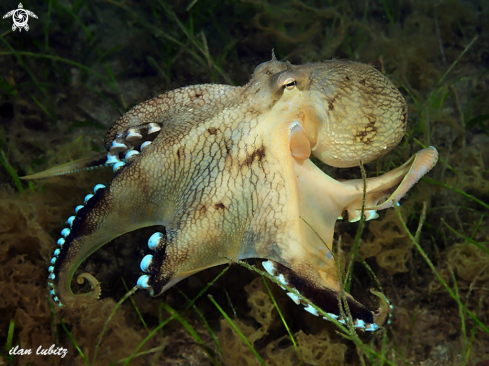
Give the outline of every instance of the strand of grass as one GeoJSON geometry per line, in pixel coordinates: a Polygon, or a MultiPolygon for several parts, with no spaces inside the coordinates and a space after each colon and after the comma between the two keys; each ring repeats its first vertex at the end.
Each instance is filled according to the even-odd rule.
{"type": "Polygon", "coordinates": [[[139,349],[143,347],[155,334],[167,324],[175,318],[171,317],[161,323],[153,330],[146,337],[135,349],[132,354],[128,357],[126,359],[123,365],[125,366],[129,365],[129,363],[138,353],[139,349]]]}
{"type": "MultiPolygon", "coordinates": [[[[431,207],[430,210],[431,213],[434,213],[438,211],[445,211],[445,210],[449,211],[453,211],[455,209],[454,208],[453,204],[448,206],[448,204],[444,206],[442,205],[435,207],[431,207]]],[[[481,210],[466,206],[457,206],[456,209],[460,211],[464,210],[474,214],[485,215],[481,210]]],[[[436,228],[435,226],[428,224],[430,223],[425,223],[425,227],[429,228],[431,230],[435,230],[436,228]]]]}
{"type": "Polygon", "coordinates": [[[226,289],[225,291],[226,297],[233,313],[234,317],[234,319],[237,319],[237,314],[235,309],[233,305],[230,297],[228,292],[227,291],[226,289]]]}
{"type": "MultiPolygon", "coordinates": [[[[341,284],[345,282],[342,276],[341,265],[337,262],[335,262],[335,266],[337,273],[338,281],[340,285],[339,291],[337,298],[339,311],[341,318],[346,322],[345,325],[346,331],[342,329],[343,332],[351,337],[355,343],[359,340],[357,335],[353,326],[353,322],[349,305],[346,299],[345,290],[344,286],[341,286],[341,284]]],[[[363,347],[357,347],[357,353],[362,365],[365,366],[365,362],[364,357],[365,353],[364,346],[363,342],[360,341],[363,347]]],[[[338,253],[341,245],[341,239],[338,242],[338,253]]],[[[348,276],[348,273],[345,274],[348,276]]]]}
{"type": "MultiPolygon", "coordinates": [[[[422,119],[424,119],[424,114],[422,109],[421,106],[412,92],[404,83],[401,79],[397,78],[396,79],[409,95],[413,101],[415,103],[416,107],[420,113],[422,119]]],[[[458,175],[458,173],[443,157],[439,156],[438,158],[442,164],[443,164],[451,171],[455,174],[458,175]]],[[[414,142],[423,148],[427,148],[427,146],[419,140],[413,136],[412,139],[414,142]]],[[[411,133],[407,132],[405,133],[406,137],[411,138],[411,133]]]]}
{"type": "MultiPolygon", "coordinates": [[[[338,306],[340,314],[342,319],[346,321],[346,324],[345,324],[349,334],[357,336],[355,330],[353,326],[353,322],[349,305],[346,299],[345,291],[345,287],[340,285],[338,296],[338,306]]],[[[345,282],[343,281],[341,267],[339,263],[334,263],[337,271],[338,281],[340,284],[345,282]]],[[[341,242],[339,239],[338,246],[338,251],[340,250],[341,242]]],[[[362,364],[364,364],[363,355],[360,357],[362,364]]]]}
{"type": "Polygon", "coordinates": [[[190,11],[194,5],[198,2],[198,0],[194,0],[187,6],[186,11],[190,11]]]}
{"type": "Polygon", "coordinates": [[[134,18],[136,19],[138,23],[154,34],[157,38],[160,37],[173,43],[180,47],[181,49],[185,49],[194,59],[200,63],[205,67],[207,66],[206,62],[193,50],[187,47],[186,45],[175,38],[162,31],[161,29],[146,21],[142,19],[140,19],[138,15],[128,7],[122,4],[112,0],[107,0],[108,2],[113,4],[123,9],[127,12],[134,18]]]}
{"type": "Polygon", "coordinates": [[[66,326],[62,320],[58,312],[56,314],[61,325],[69,338],[75,347],[75,348],[78,352],[86,365],[89,366],[90,366],[90,364],[83,352],[78,345],[76,341],[69,330],[68,330],[66,326]]]}
{"type": "Polygon", "coordinates": [[[386,0],[382,0],[382,4],[387,17],[391,25],[394,25],[394,20],[391,14],[386,0]]]}
{"type": "Polygon", "coordinates": [[[383,293],[384,292],[382,286],[375,273],[365,260],[361,257],[358,257],[358,258],[369,274],[371,278],[375,283],[378,290],[383,293]]]}
{"type": "Polygon", "coordinates": [[[351,259],[347,270],[344,285],[345,290],[348,292],[350,291],[352,272],[353,274],[353,267],[356,260],[357,253],[360,243],[361,236],[365,225],[365,219],[364,215],[366,195],[366,174],[364,166],[361,159],[359,162],[362,176],[363,186],[363,191],[361,213],[360,220],[358,228],[355,237],[354,245],[352,249],[351,259]]]}
{"type": "Polygon", "coordinates": [[[12,178],[17,189],[19,193],[23,193],[24,189],[20,180],[19,176],[18,176],[16,171],[8,162],[6,158],[3,150],[0,150],[0,162],[12,178]]]}
{"type": "Polygon", "coordinates": [[[47,108],[39,101],[37,99],[34,95],[31,95],[31,97],[38,106],[51,120],[55,122],[57,117],[50,112],[49,112],[47,108]]]}
{"type": "MultiPolygon", "coordinates": [[[[462,234],[458,232],[447,223],[446,222],[442,217],[441,219],[442,223],[451,231],[459,237],[472,244],[483,251],[487,254],[489,255],[489,250],[480,243],[470,238],[465,236],[462,234]]],[[[486,244],[489,242],[485,242],[486,244]]]]}
{"type": "Polygon", "coordinates": [[[414,237],[417,242],[419,242],[420,237],[423,226],[426,220],[426,202],[423,202],[423,208],[421,214],[419,218],[417,230],[416,231],[414,237]]]}
{"type": "MultiPolygon", "coordinates": [[[[211,57],[208,46],[207,39],[203,31],[201,31],[200,34],[202,44],[201,45],[201,51],[204,55],[205,56],[207,61],[208,61],[208,66],[211,71],[213,64],[212,60],[211,62],[211,57]]],[[[193,17],[189,18],[192,19],[192,18],[193,17]]]]}
{"type": "Polygon", "coordinates": [[[422,178],[423,180],[424,181],[440,186],[444,188],[449,189],[464,196],[465,197],[481,205],[486,209],[489,210],[489,205],[486,203],[467,193],[459,189],[453,187],[447,184],[428,178],[422,178]]]}
{"type": "Polygon", "coordinates": [[[99,335],[98,341],[95,348],[93,359],[93,364],[96,364],[96,360],[99,348],[102,342],[102,339],[107,329],[109,323],[115,314],[117,310],[122,304],[125,300],[136,292],[138,288],[139,287],[135,286],[121,298],[111,311],[111,313],[105,322],[102,330],[99,335]]]}
{"type": "Polygon", "coordinates": [[[299,359],[300,360],[301,360],[301,365],[303,365],[303,363],[301,359],[301,357],[300,351],[293,335],[275,299],[269,286],[264,276],[261,276],[264,284],[271,299],[278,313],[281,320],[284,325],[295,350],[299,359]]]}
{"type": "MultiPolygon", "coordinates": [[[[41,85],[29,68],[24,62],[21,56],[21,52],[17,52],[3,37],[0,37],[0,40],[5,43],[10,52],[4,52],[0,53],[0,55],[5,54],[15,55],[14,56],[25,71],[26,71],[33,81],[35,86],[42,95],[46,95],[46,91],[41,85]]],[[[46,108],[33,96],[32,97],[38,106],[54,121],[55,119],[52,114],[48,112],[46,108]]]]}
{"type": "Polygon", "coordinates": [[[421,115],[423,115],[421,106],[411,90],[402,80],[397,77],[395,77],[395,79],[405,90],[413,101],[415,105],[417,110],[419,111],[421,115]]]}
{"type": "MultiPolygon", "coordinates": [[[[135,349],[131,355],[125,360],[124,366],[127,366],[132,358],[136,355],[140,348],[144,346],[155,334],[167,324],[175,318],[170,317],[161,323],[152,331],[146,337],[135,349]]],[[[199,298],[230,268],[226,266],[220,273],[220,274],[213,279],[187,306],[184,311],[187,311],[195,302],[199,298]]]]}
{"type": "MultiPolygon", "coordinates": [[[[366,354],[369,359],[376,359],[380,361],[380,362],[384,362],[391,366],[398,366],[398,363],[389,360],[385,358],[383,354],[376,351],[369,345],[365,345],[362,341],[356,334],[357,333],[351,334],[348,332],[342,333],[344,332],[336,332],[337,334],[350,341],[354,343],[360,350],[366,354]]],[[[406,360],[404,359],[402,360],[408,364],[411,364],[406,360]]]]}
{"type": "MultiPolygon", "coordinates": [[[[149,332],[149,329],[140,311],[135,302],[133,296],[129,297],[129,298],[141,322],[146,330],[147,331],[149,332]]],[[[125,289],[128,293],[130,291],[123,277],[121,277],[122,282],[125,289]]]]}
{"type": "Polygon", "coordinates": [[[11,33],[13,31],[10,29],[4,32],[5,33],[0,34],[0,38],[2,38],[7,35],[11,33]]]}
{"type": "Polygon", "coordinates": [[[114,100],[114,98],[106,96],[106,95],[101,92],[96,88],[93,88],[87,85],[84,85],[86,89],[101,97],[106,103],[106,104],[111,105],[114,110],[121,116],[124,114],[127,109],[127,108],[123,103],[123,107],[121,110],[119,103],[114,100]]]}
{"type": "Polygon", "coordinates": [[[228,266],[222,270],[218,276],[217,276],[201,290],[197,296],[188,304],[185,310],[187,310],[194,304],[196,300],[202,296],[216,281],[228,271],[230,267],[228,266]]]}
{"type": "MultiPolygon", "coordinates": [[[[192,306],[194,310],[199,316],[203,322],[214,343],[222,356],[223,352],[218,340],[209,324],[202,313],[194,303],[192,306]]],[[[189,302],[191,302],[190,298],[182,291],[179,289],[177,289],[180,293],[189,302]]]]}
{"type": "Polygon", "coordinates": [[[472,281],[469,287],[468,291],[466,295],[466,304],[468,304],[471,295],[474,290],[481,289],[484,291],[489,291],[489,289],[484,287],[485,286],[480,287],[476,287],[475,285],[479,277],[483,277],[482,276],[487,268],[489,267],[489,262],[483,267],[482,267],[472,281]]]}
{"type": "Polygon", "coordinates": [[[151,56],[147,56],[146,60],[158,73],[160,75],[167,81],[165,82],[170,82],[170,81],[166,73],[160,66],[158,62],[151,56]]]}
{"type": "Polygon", "coordinates": [[[171,316],[173,318],[180,322],[180,323],[187,331],[197,344],[201,346],[206,352],[209,358],[214,365],[220,365],[214,357],[212,350],[206,345],[198,334],[188,322],[175,310],[166,303],[163,302],[159,305],[164,308],[171,316]]]}
{"type": "Polygon", "coordinates": [[[53,0],[49,0],[48,2],[48,6],[47,15],[44,26],[45,46],[45,48],[44,46],[46,53],[49,49],[49,29],[51,21],[52,1],[53,0]]]}
{"type": "MultiPolygon", "coordinates": [[[[391,366],[398,366],[398,362],[389,360],[385,357],[385,353],[380,353],[374,350],[371,346],[364,344],[362,340],[358,336],[356,333],[350,334],[349,333],[335,332],[339,335],[346,339],[351,341],[366,354],[370,361],[371,360],[378,359],[381,363],[385,363],[391,366]]],[[[404,363],[408,365],[412,365],[402,354],[398,349],[396,351],[399,357],[404,363]]]]}
{"type": "Polygon", "coordinates": [[[475,35],[471,41],[465,48],[458,57],[451,65],[448,69],[440,79],[437,85],[439,85],[443,82],[446,77],[452,70],[457,64],[467,51],[468,51],[478,38],[478,35],[475,35]]]}
{"type": "MultiPolygon", "coordinates": [[[[214,68],[228,83],[233,84],[231,80],[223,70],[223,69],[219,67],[220,63],[215,62],[210,55],[206,55],[197,41],[196,46],[199,51],[204,54],[205,60],[201,57],[193,50],[183,43],[166,33],[161,31],[161,29],[139,18],[137,14],[129,8],[125,6],[121,3],[118,3],[112,0],[107,1],[111,3],[122,8],[133,16],[142,25],[148,30],[155,34],[155,36],[160,37],[173,43],[177,45],[181,50],[185,49],[191,56],[205,67],[207,67],[210,61],[214,68]]],[[[178,23],[178,19],[173,12],[169,11],[169,15],[173,17],[178,23]]],[[[191,36],[188,40],[195,45],[195,40],[191,36]]],[[[166,12],[167,10],[164,4],[161,4],[166,12]]],[[[188,32],[188,30],[183,26],[184,30],[188,32]]],[[[165,77],[169,80],[169,74],[165,77]]],[[[179,54],[182,52],[180,50],[179,54]]]]}
{"type": "MultiPolygon", "coordinates": [[[[467,344],[466,323],[465,315],[463,310],[461,306],[459,304],[459,315],[461,322],[462,344],[462,349],[466,349],[465,348],[467,344]]],[[[460,294],[457,281],[454,273],[453,272],[452,268],[448,268],[451,275],[453,283],[454,283],[453,288],[454,286],[454,292],[457,297],[460,298],[460,294]]]]}
{"type": "MultiPolygon", "coordinates": [[[[158,307],[158,320],[160,325],[163,321],[163,312],[161,308],[162,307],[158,307]]],[[[162,328],[161,331],[161,336],[164,336],[164,332],[162,328]]]]}
{"type": "Polygon", "coordinates": [[[337,259],[336,255],[330,246],[325,243],[317,232],[305,219],[301,217],[304,222],[322,242],[332,255],[335,262],[336,264],[337,259]]]}
{"type": "MultiPolygon", "coordinates": [[[[452,172],[457,175],[459,175],[458,171],[447,162],[446,161],[443,157],[439,155],[438,158],[439,161],[446,166],[446,168],[450,170],[452,172]]],[[[413,141],[424,149],[425,149],[429,146],[426,145],[416,138],[413,137],[412,139],[413,141]]],[[[407,132],[405,133],[406,137],[410,138],[411,136],[409,132],[407,132]]]]}
{"type": "MultiPolygon", "coordinates": [[[[413,366],[413,364],[407,360],[403,354],[397,346],[393,345],[392,348],[396,353],[397,355],[406,365],[413,366]]],[[[394,359],[394,364],[398,365],[396,364],[398,364],[394,359]]]]}
{"type": "Polygon", "coordinates": [[[461,105],[458,95],[457,90],[453,84],[449,86],[449,89],[453,96],[455,101],[456,109],[458,112],[459,117],[460,121],[460,127],[463,132],[462,138],[465,142],[465,134],[467,130],[466,125],[466,121],[467,123],[464,113],[464,111],[461,105]]]}
{"type": "Polygon", "coordinates": [[[383,366],[385,362],[385,356],[387,352],[387,346],[386,348],[387,342],[387,335],[385,331],[382,336],[382,344],[381,353],[380,366],[383,366]]]}
{"type": "Polygon", "coordinates": [[[215,69],[229,84],[233,84],[231,79],[223,69],[219,67],[210,54],[208,50],[205,46],[205,44],[201,44],[189,31],[185,26],[171,10],[165,4],[160,1],[161,5],[164,9],[173,19],[177,23],[179,27],[182,31],[196,48],[203,55],[207,62],[209,66],[215,69]]]}
{"type": "MultiPolygon", "coordinates": [[[[375,284],[375,287],[383,294],[384,292],[381,284],[371,267],[368,264],[360,255],[358,259],[367,271],[371,279],[375,284]]],[[[375,305],[371,298],[371,297],[365,289],[361,284],[356,277],[354,279],[360,286],[363,290],[364,293],[369,300],[373,307],[375,305]]]]}
{"type": "Polygon", "coordinates": [[[47,303],[50,313],[53,329],[54,337],[54,341],[57,346],[59,343],[59,338],[58,329],[56,325],[54,312],[50,302],[47,302],[47,303]]]}
{"type": "MultiPolygon", "coordinates": [[[[150,354],[162,351],[164,350],[166,346],[158,346],[160,347],[156,347],[149,350],[143,351],[139,353],[135,354],[133,358],[135,358],[149,354],[150,354]]],[[[126,362],[127,358],[123,358],[115,362],[115,364],[126,362]]]]}
{"type": "MultiPolygon", "coordinates": [[[[156,347],[160,349],[154,351],[153,354],[153,356],[151,361],[150,366],[155,366],[159,364],[158,361],[158,359],[162,356],[163,352],[167,345],[164,339],[161,345],[162,346],[156,347]]],[[[161,311],[161,308],[160,309],[161,311]]]]}
{"type": "Polygon", "coordinates": [[[13,361],[14,355],[10,355],[10,351],[13,347],[13,339],[15,327],[15,323],[13,319],[11,319],[9,323],[9,326],[7,334],[7,340],[5,346],[5,355],[2,355],[6,362],[9,364],[13,363],[13,361]]]}
{"type": "Polygon", "coordinates": [[[14,51],[13,48],[11,52],[0,52],[0,56],[10,55],[14,55],[16,54],[24,56],[42,58],[49,59],[56,62],[57,61],[78,67],[80,69],[90,73],[95,76],[99,78],[105,82],[109,82],[109,80],[105,77],[91,68],[71,60],[54,55],[43,54],[24,51],[14,51]]]}
{"type": "Polygon", "coordinates": [[[462,307],[466,314],[470,316],[485,332],[489,334],[489,328],[484,325],[470,310],[466,308],[459,298],[456,296],[452,290],[444,280],[431,261],[428,256],[420,245],[415,239],[409,230],[406,223],[402,217],[401,211],[397,205],[393,205],[396,212],[400,220],[402,226],[415,246],[439,281],[443,286],[452,298],[456,301],[458,305],[462,307]]]}
{"type": "Polygon", "coordinates": [[[29,189],[34,192],[35,190],[34,182],[33,181],[29,181],[28,183],[27,181],[28,187],[29,189]]]}
{"type": "MultiPolygon", "coordinates": [[[[90,40],[90,41],[95,42],[92,34],[84,24],[80,18],[70,8],[66,7],[59,3],[64,10],[68,13],[78,22],[85,33],[90,40]]],[[[109,80],[108,84],[112,89],[120,94],[120,91],[118,87],[118,84],[112,71],[110,67],[104,62],[102,64],[109,76],[109,80]]],[[[94,48],[99,56],[103,54],[98,47],[95,46],[94,48]]]]}
{"type": "MultiPolygon", "coordinates": [[[[40,83],[20,56],[20,53],[15,50],[3,37],[0,37],[0,40],[5,43],[10,52],[4,52],[0,53],[0,54],[9,54],[14,56],[25,71],[26,71],[33,81],[35,86],[42,95],[46,95],[46,89],[42,88],[40,83]]],[[[33,95],[32,97],[34,100],[49,117],[54,120],[52,114],[47,112],[47,110],[33,95]]]]}
{"type": "Polygon", "coordinates": [[[230,51],[234,49],[235,45],[239,42],[237,40],[233,40],[229,42],[223,49],[220,56],[218,58],[216,62],[219,66],[221,65],[223,61],[230,51]]]}
{"type": "MultiPolygon", "coordinates": [[[[466,358],[465,356],[466,361],[465,364],[469,364],[470,355],[473,343],[475,339],[475,335],[477,330],[477,325],[474,325],[471,330],[471,335],[469,345],[466,354],[466,358]]],[[[481,296],[479,300],[478,305],[476,311],[476,316],[479,316],[480,310],[481,307],[484,299],[484,296],[481,296]]]]}
{"type": "Polygon", "coordinates": [[[38,87],[39,83],[37,79],[27,66],[23,61],[21,57],[21,53],[16,51],[3,37],[0,37],[0,39],[7,47],[10,51],[11,52],[4,52],[0,53],[0,56],[5,54],[9,54],[14,56],[17,60],[21,66],[22,66],[32,79],[34,82],[37,88],[42,92],[42,90],[38,87]]]}
{"type": "Polygon", "coordinates": [[[410,348],[411,344],[414,327],[416,322],[419,310],[419,306],[420,305],[416,304],[413,315],[411,319],[410,325],[407,342],[406,343],[406,352],[408,352],[410,348]]]}
{"type": "Polygon", "coordinates": [[[231,319],[224,311],[214,299],[212,295],[209,294],[208,297],[210,300],[224,317],[235,331],[236,331],[243,341],[249,348],[255,356],[258,361],[259,361],[261,365],[265,366],[265,362],[264,361],[255,349],[249,342],[239,329],[231,319]]]}
{"type": "Polygon", "coordinates": [[[485,215],[483,214],[482,214],[479,220],[474,228],[474,230],[473,230],[470,238],[473,239],[475,235],[479,229],[480,226],[485,215]]]}
{"type": "Polygon", "coordinates": [[[440,29],[438,20],[437,9],[437,5],[433,7],[434,14],[435,30],[439,48],[440,50],[441,58],[444,65],[446,65],[447,61],[443,44],[442,38],[440,33],[440,29]]]}

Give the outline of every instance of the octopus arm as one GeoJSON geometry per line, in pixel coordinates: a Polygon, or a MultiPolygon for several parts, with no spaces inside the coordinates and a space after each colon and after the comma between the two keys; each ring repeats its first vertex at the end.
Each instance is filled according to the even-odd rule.
{"type": "MultiPolygon", "coordinates": [[[[280,258],[270,258],[282,265],[274,264],[275,275],[281,275],[286,283],[311,300],[328,313],[339,316],[338,299],[341,288],[337,267],[332,252],[332,246],[335,222],[343,211],[347,211],[351,222],[357,220],[361,213],[364,187],[361,179],[340,182],[326,175],[309,160],[294,159],[294,167],[300,211],[298,241],[282,247],[280,258]]],[[[419,152],[401,166],[379,177],[366,179],[365,219],[375,218],[376,211],[390,207],[395,203],[425,174],[435,165],[438,155],[436,149],[430,147],[419,152]]],[[[373,313],[367,308],[348,294],[346,296],[353,319],[357,319],[369,324],[374,323],[373,313]]]]}
{"type": "Polygon", "coordinates": [[[159,213],[158,208],[152,206],[152,196],[144,193],[149,191],[145,185],[139,169],[139,182],[130,178],[137,169],[136,164],[116,175],[116,176],[109,186],[96,185],[94,193],[87,196],[83,205],[77,206],[76,215],[67,220],[71,227],[62,231],[62,238],[58,240],[58,247],[51,261],[50,273],[48,283],[54,300],[61,305],[71,306],[82,306],[99,297],[100,291],[97,280],[93,276],[79,275],[78,283],[83,283],[82,278],[87,279],[93,287],[91,292],[84,294],[74,294],[71,288],[71,281],[80,264],[98,249],[115,238],[129,232],[140,228],[159,224],[165,218],[164,214],[152,216],[151,212],[159,213]],[[138,212],[138,207],[148,207],[148,211],[138,212]]]}

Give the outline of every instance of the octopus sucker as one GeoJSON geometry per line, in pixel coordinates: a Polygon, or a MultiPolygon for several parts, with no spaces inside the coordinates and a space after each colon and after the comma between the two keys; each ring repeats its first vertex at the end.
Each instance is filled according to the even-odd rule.
{"type": "MultiPolygon", "coordinates": [[[[364,197],[364,218],[371,221],[378,217],[377,211],[393,207],[435,164],[439,155],[433,146],[419,151],[404,164],[378,177],[339,181],[321,171],[311,160],[311,155],[334,168],[351,167],[374,160],[387,153],[399,143],[406,130],[407,108],[403,97],[385,76],[370,65],[341,60],[295,65],[273,59],[256,67],[249,83],[243,86],[197,85],[176,89],[137,105],[116,121],[108,130],[104,144],[108,154],[103,162],[98,158],[64,166],[69,171],[96,164],[112,166],[115,176],[107,186],[97,185],[68,219],[48,267],[48,289],[53,300],[72,309],[98,300],[100,285],[92,275],[80,275],[93,286],[88,294],[73,294],[70,282],[80,264],[102,246],[127,232],[150,226],[164,228],[147,238],[150,253],[141,258],[137,286],[156,297],[183,279],[209,267],[248,258],[261,258],[266,271],[275,278],[293,301],[315,316],[321,315],[315,307],[301,300],[303,295],[327,314],[324,319],[333,319],[343,324],[351,320],[352,327],[365,331],[376,331],[388,318],[390,304],[382,300],[380,311],[372,311],[348,294],[342,296],[352,316],[348,320],[337,300],[343,292],[331,250],[335,223],[346,212],[351,223],[361,218],[364,197]]],[[[41,172],[33,177],[49,176],[41,172]]],[[[56,175],[64,169],[54,169],[56,175]]]]}

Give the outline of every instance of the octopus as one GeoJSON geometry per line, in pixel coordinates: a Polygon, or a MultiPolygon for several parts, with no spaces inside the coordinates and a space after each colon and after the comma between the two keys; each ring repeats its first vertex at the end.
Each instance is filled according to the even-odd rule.
{"type": "MultiPolygon", "coordinates": [[[[78,276],[78,284],[87,279],[92,287],[88,293],[73,294],[71,282],[79,265],[99,248],[127,232],[156,225],[163,228],[148,237],[148,255],[142,257],[137,287],[148,290],[151,296],[160,295],[180,281],[207,268],[249,258],[261,258],[265,270],[279,282],[292,300],[314,315],[321,316],[316,308],[305,302],[299,294],[310,300],[332,318],[344,323],[338,297],[342,290],[332,247],[335,223],[341,216],[353,221],[375,219],[378,211],[395,206],[409,189],[436,164],[438,155],[434,146],[421,150],[401,166],[378,177],[340,181],[328,176],[311,161],[311,156],[328,165],[339,168],[352,167],[375,160],[395,147],[403,137],[407,122],[407,107],[402,95],[388,79],[373,66],[352,61],[336,60],[298,65],[279,61],[273,56],[272,60],[258,65],[246,86],[235,86],[211,84],[190,86],[173,90],[137,105],[109,127],[105,140],[104,165],[112,165],[115,175],[108,186],[98,184],[68,220],[55,249],[48,270],[48,290],[55,304],[70,308],[86,306],[100,296],[100,285],[92,274],[83,273],[78,276]]],[[[345,293],[354,328],[366,331],[378,330],[386,319],[345,293]]]]}

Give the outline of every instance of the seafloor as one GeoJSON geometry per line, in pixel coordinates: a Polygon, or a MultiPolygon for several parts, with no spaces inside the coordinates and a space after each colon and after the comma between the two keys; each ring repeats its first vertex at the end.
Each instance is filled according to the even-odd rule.
{"type": "MultiPolygon", "coordinates": [[[[489,1],[442,0],[282,1],[118,1],[31,0],[22,4],[39,18],[29,17],[29,31],[11,31],[12,18],[0,19],[0,281],[0,365],[98,365],[123,364],[131,354],[130,365],[283,365],[489,365],[489,83],[489,1]],[[269,283],[272,295],[283,315],[282,320],[261,277],[238,265],[232,265],[186,312],[187,297],[192,299],[223,270],[223,266],[200,272],[156,299],[139,290],[115,311],[115,305],[139,277],[139,261],[147,244],[148,232],[143,230],[120,237],[91,256],[82,266],[82,270],[94,274],[102,283],[102,302],[80,311],[56,310],[49,301],[47,286],[48,262],[65,221],[96,183],[109,183],[112,171],[101,169],[28,182],[18,177],[102,152],[105,129],[131,106],[176,87],[202,83],[245,84],[256,66],[271,58],[272,48],[278,59],[298,63],[340,58],[365,62],[380,61],[383,71],[402,92],[409,106],[409,126],[403,141],[390,154],[366,166],[368,177],[400,165],[424,146],[434,145],[441,155],[437,166],[402,199],[400,212],[419,247],[409,238],[395,210],[382,211],[379,218],[365,224],[353,269],[352,294],[374,310],[378,304],[368,289],[381,287],[394,306],[392,322],[374,336],[345,334],[332,324],[312,316],[293,303],[276,285],[269,283]],[[67,357],[34,355],[36,348],[54,345],[68,349],[67,357]],[[206,295],[212,295],[261,358],[261,362],[206,295]],[[9,350],[14,346],[35,351],[30,355],[9,355],[9,350]],[[297,347],[293,344],[284,324],[289,328],[297,347]],[[172,307],[176,318],[168,322],[172,307]]],[[[338,223],[334,241],[342,240],[340,253],[344,263],[350,262],[359,224],[338,223]]],[[[335,178],[360,177],[360,169],[333,169],[321,166],[335,178]]],[[[1,0],[0,15],[18,7],[15,0],[1,0]]]]}

